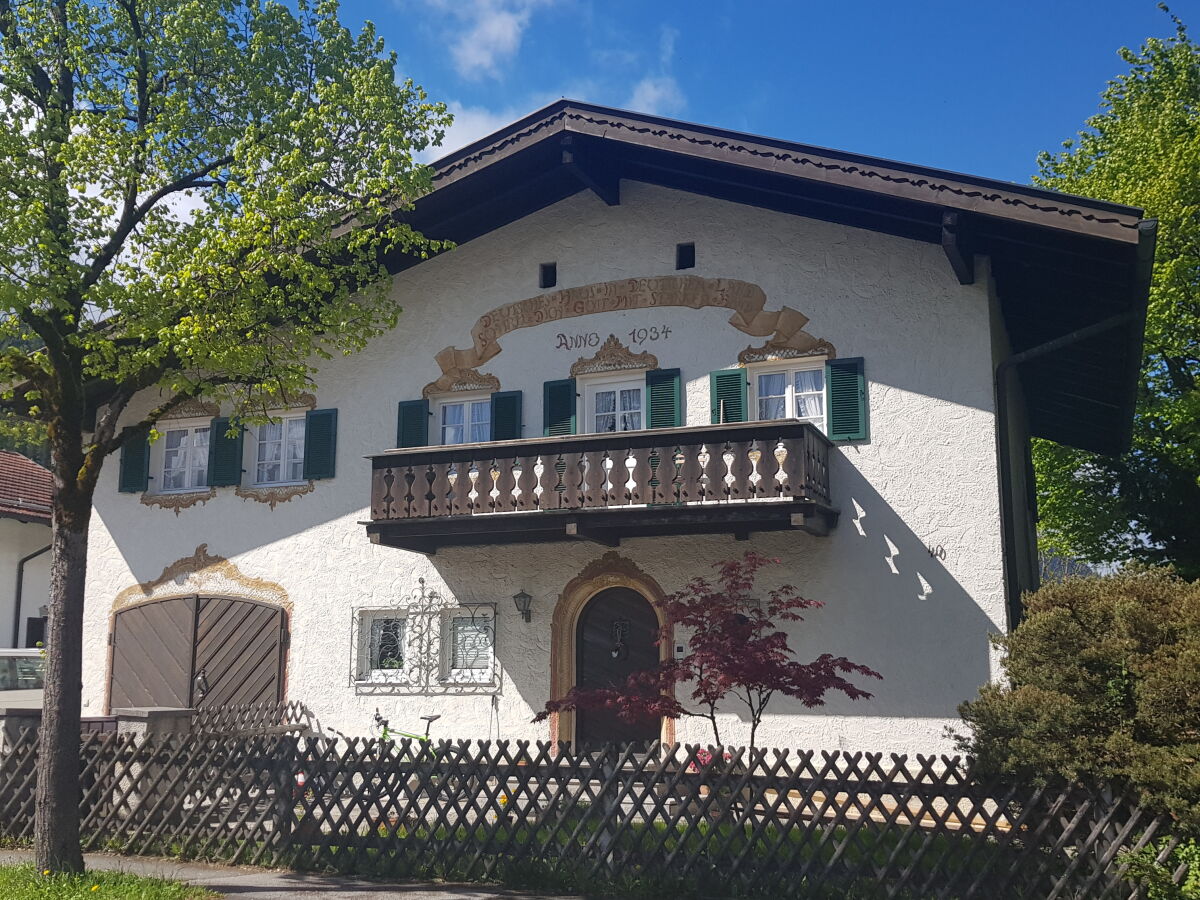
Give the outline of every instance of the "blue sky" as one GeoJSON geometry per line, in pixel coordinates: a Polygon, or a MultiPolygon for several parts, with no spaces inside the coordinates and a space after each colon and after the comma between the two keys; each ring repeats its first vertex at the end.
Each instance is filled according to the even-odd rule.
{"type": "MultiPolygon", "coordinates": [[[[720,0],[654,3],[610,0],[343,0],[342,19],[353,28],[370,18],[400,59],[400,69],[453,109],[459,119],[445,146],[451,150],[562,96],[817,145],[1014,181],[1029,181],[1039,149],[1057,149],[1096,109],[1105,81],[1127,68],[1116,56],[1117,48],[1174,31],[1169,19],[1149,0],[894,0],[755,2],[720,0]]],[[[1200,0],[1174,0],[1172,11],[1200,30],[1200,0]]]]}

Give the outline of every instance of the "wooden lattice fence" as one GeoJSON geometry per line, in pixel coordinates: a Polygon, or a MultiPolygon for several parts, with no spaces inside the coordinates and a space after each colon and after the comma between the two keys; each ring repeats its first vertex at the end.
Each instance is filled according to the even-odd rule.
{"type": "MultiPolygon", "coordinates": [[[[502,878],[528,870],[558,870],[585,883],[639,877],[661,882],[667,894],[691,890],[710,896],[1013,898],[1126,898],[1140,895],[1126,878],[1122,853],[1149,847],[1165,860],[1175,846],[1162,819],[1142,812],[1129,798],[1064,786],[1007,785],[975,779],[958,758],[770,751],[711,754],[697,747],[613,748],[587,753],[543,742],[382,743],[270,733],[238,738],[209,733],[185,735],[88,734],[83,738],[83,832],[86,849],[328,869],[397,877],[502,878]]],[[[23,841],[32,835],[36,734],[25,730],[0,761],[0,836],[23,841]]]]}

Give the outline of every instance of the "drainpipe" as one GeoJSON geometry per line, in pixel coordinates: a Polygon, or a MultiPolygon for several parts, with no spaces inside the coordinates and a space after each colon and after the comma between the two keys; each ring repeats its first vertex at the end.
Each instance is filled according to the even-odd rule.
{"type": "Polygon", "coordinates": [[[48,545],[20,559],[17,566],[16,579],[12,644],[14,648],[18,648],[21,619],[21,613],[23,589],[24,569],[26,563],[45,553],[51,549],[51,545],[48,545]]]}
{"type": "MultiPolygon", "coordinates": [[[[1144,325],[1158,222],[1152,218],[1138,223],[1137,271],[1133,292],[1135,308],[1008,357],[997,365],[995,373],[996,422],[1000,476],[1004,582],[1010,629],[1019,623],[1022,611],[1016,549],[1017,529],[1010,488],[1012,481],[1012,462],[1008,452],[1010,383],[1017,366],[1131,322],[1144,325]]],[[[1139,327],[1131,348],[1132,366],[1140,373],[1142,341],[1139,327]]]]}

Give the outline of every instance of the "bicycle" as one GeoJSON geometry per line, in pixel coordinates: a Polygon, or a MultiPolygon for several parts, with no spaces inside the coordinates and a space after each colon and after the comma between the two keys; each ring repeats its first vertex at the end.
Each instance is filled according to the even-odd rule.
{"type": "Polygon", "coordinates": [[[373,716],[374,724],[371,736],[383,742],[394,741],[398,738],[414,740],[423,745],[431,744],[430,732],[432,724],[441,718],[440,714],[420,716],[425,723],[425,730],[423,735],[400,731],[391,731],[389,727],[389,720],[381,716],[380,712],[377,707],[373,716]],[[377,728],[378,734],[374,733],[377,728]]]}

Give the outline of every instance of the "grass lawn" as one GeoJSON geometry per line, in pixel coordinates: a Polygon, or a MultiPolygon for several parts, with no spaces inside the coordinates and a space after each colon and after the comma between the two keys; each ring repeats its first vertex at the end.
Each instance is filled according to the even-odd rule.
{"type": "Polygon", "coordinates": [[[203,888],[177,882],[118,872],[96,871],[75,876],[39,874],[32,865],[0,866],[0,898],[7,900],[113,900],[215,900],[219,896],[203,888]]]}

